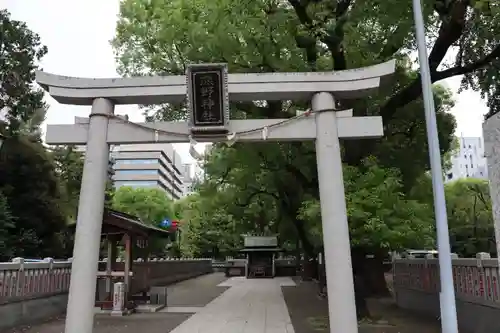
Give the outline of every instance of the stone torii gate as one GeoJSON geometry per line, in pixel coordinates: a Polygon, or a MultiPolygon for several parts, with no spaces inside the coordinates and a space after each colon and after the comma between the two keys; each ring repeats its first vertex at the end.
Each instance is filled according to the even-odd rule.
{"type": "Polygon", "coordinates": [[[379,87],[381,80],[394,72],[396,62],[392,61],[365,68],[335,72],[287,73],[227,74],[227,67],[214,64],[191,66],[186,76],[168,76],[103,79],[71,78],[37,71],[36,80],[59,103],[92,106],[88,124],[62,125],[48,125],[46,140],[47,144],[56,145],[64,144],[87,145],[80,196],[65,333],[91,333],[93,325],[93,309],[101,227],[108,166],[109,145],[148,143],[169,143],[190,142],[194,136],[200,143],[232,140],[247,141],[293,141],[316,140],[316,148],[328,291],[330,296],[328,300],[331,333],[358,333],[348,227],[339,139],[375,138],[383,135],[382,117],[352,117],[352,110],[335,110],[335,97],[343,99],[357,98],[368,95],[379,87]],[[286,100],[310,100],[312,112],[290,119],[229,120],[229,101],[286,100]],[[177,103],[185,100],[187,92],[191,117],[190,122],[160,122],[135,124],[114,116],[114,104],[146,104],[177,103]],[[206,100],[200,104],[199,100],[209,92],[216,94],[210,105],[217,104],[220,114],[205,115],[206,100]],[[208,77],[219,83],[208,91],[202,81],[208,77]],[[200,73],[207,76],[199,78],[200,73]]]}

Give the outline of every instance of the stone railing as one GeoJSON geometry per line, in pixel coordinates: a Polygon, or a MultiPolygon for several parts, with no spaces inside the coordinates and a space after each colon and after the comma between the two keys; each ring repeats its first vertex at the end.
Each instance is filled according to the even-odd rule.
{"type": "MultiPolygon", "coordinates": [[[[500,299],[499,268],[497,259],[491,259],[488,253],[478,253],[476,258],[457,258],[455,254],[452,261],[455,292],[456,296],[459,325],[461,331],[478,333],[487,332],[500,332],[500,299]]],[[[440,305],[439,301],[440,285],[439,265],[438,260],[430,255],[424,259],[395,259],[393,263],[393,279],[396,302],[400,307],[438,317],[440,316],[440,305]]]]}
{"type": "MultiPolygon", "coordinates": [[[[33,298],[46,297],[57,294],[67,293],[69,289],[72,261],[55,261],[51,258],[47,258],[40,262],[25,262],[23,258],[18,258],[13,262],[8,262],[0,263],[0,305],[8,302],[33,298]]],[[[169,259],[152,259],[146,263],[139,260],[135,261],[133,265],[134,276],[133,283],[141,284],[150,283],[156,284],[161,283],[170,283],[169,279],[177,279],[183,276],[188,276],[195,271],[205,273],[205,271],[211,267],[207,262],[211,263],[211,259],[197,258],[191,258],[169,259]]],[[[116,269],[120,271],[120,266],[123,266],[124,262],[118,262],[116,269]]],[[[99,265],[106,265],[103,261],[99,265]]]]}
{"type": "Polygon", "coordinates": [[[71,272],[71,261],[59,262],[55,262],[49,258],[45,259],[44,262],[26,262],[20,257],[16,262],[4,263],[0,263],[0,305],[12,301],[40,297],[47,297],[56,294],[64,293],[68,292],[71,272]]]}
{"type": "MultiPolygon", "coordinates": [[[[65,312],[70,282],[72,260],[60,262],[47,258],[40,262],[29,262],[21,258],[17,258],[16,262],[0,263],[0,319],[0,331],[7,328],[41,321],[65,312]]],[[[183,258],[181,259],[152,259],[146,262],[137,259],[132,265],[132,271],[131,290],[146,291],[150,286],[160,286],[191,278],[200,275],[212,272],[211,259],[183,258]]],[[[120,270],[125,263],[117,261],[115,269],[120,270]]],[[[105,267],[106,263],[101,261],[98,265],[105,267]]],[[[98,293],[102,283],[97,283],[98,293]]]]}

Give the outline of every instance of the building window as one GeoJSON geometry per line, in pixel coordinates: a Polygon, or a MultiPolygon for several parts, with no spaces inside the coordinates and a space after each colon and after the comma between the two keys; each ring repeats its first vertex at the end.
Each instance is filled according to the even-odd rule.
{"type": "Polygon", "coordinates": [[[115,175],[156,175],[158,174],[158,170],[115,170],[115,175]]]}
{"type": "Polygon", "coordinates": [[[115,188],[119,188],[123,186],[127,186],[135,188],[142,187],[156,187],[158,186],[158,182],[156,181],[115,181],[114,184],[115,188]]]}
{"type": "Polygon", "coordinates": [[[141,164],[154,164],[158,163],[158,159],[118,159],[115,161],[115,165],[120,165],[141,164]]]}

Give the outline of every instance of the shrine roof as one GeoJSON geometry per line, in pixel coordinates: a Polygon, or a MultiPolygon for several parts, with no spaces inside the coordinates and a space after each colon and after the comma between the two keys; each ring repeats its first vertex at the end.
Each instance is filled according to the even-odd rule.
{"type": "MultiPolygon", "coordinates": [[[[144,236],[146,237],[153,234],[166,237],[172,232],[161,228],[146,224],[136,216],[111,209],[105,209],[103,220],[103,225],[101,235],[114,234],[127,234],[144,236]]],[[[72,227],[76,227],[76,223],[69,226],[72,227]]]]}
{"type": "Polygon", "coordinates": [[[245,248],[240,250],[239,252],[280,252],[284,250],[282,248],[274,247],[253,247],[251,248],[245,248]]]}

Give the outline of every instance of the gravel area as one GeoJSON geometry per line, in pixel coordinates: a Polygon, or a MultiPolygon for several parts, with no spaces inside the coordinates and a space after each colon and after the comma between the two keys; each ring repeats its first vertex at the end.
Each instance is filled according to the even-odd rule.
{"type": "MultiPolygon", "coordinates": [[[[327,300],[318,297],[317,294],[318,289],[314,282],[303,282],[296,280],[297,287],[281,287],[295,331],[295,333],[314,333],[329,332],[328,313],[328,307],[327,300]]],[[[406,311],[397,308],[391,299],[369,299],[368,304],[372,316],[377,319],[372,322],[360,323],[359,333],[440,333],[440,326],[438,321],[413,315],[406,311]]]]}

